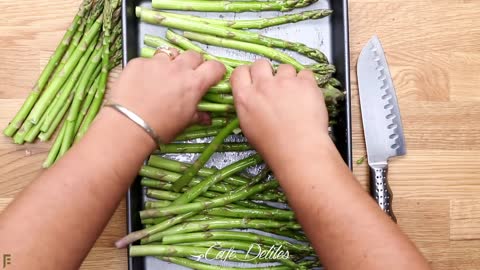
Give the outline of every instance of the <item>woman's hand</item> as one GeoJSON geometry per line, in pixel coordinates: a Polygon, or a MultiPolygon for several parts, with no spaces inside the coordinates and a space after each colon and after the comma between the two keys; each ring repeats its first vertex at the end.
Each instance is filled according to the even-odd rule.
{"type": "Polygon", "coordinates": [[[225,72],[224,65],[216,61],[204,61],[201,55],[190,50],[179,55],[177,51],[170,49],[176,56],[172,61],[166,53],[159,53],[150,59],[138,58],[130,61],[113,89],[110,100],[127,108],[141,117],[156,131],[162,141],[168,143],[191,122],[209,122],[208,115],[197,112],[196,106],[207,90],[221,80],[225,72]]]}
{"type": "Polygon", "coordinates": [[[241,66],[234,71],[231,77],[231,81],[236,107],[242,130],[252,145],[263,155],[272,167],[276,161],[302,151],[302,147],[310,149],[319,142],[331,142],[328,133],[328,116],[322,92],[318,87],[312,72],[307,70],[300,71],[297,75],[296,69],[289,65],[281,65],[274,76],[272,66],[267,60],[258,60],[251,66],[241,66]]]}

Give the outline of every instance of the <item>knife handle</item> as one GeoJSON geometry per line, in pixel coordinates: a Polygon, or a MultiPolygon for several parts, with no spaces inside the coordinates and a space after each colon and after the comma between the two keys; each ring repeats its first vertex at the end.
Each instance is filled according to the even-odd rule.
{"type": "Polygon", "coordinates": [[[396,218],[393,212],[392,205],[392,192],[388,182],[387,176],[388,172],[388,164],[378,164],[370,165],[370,189],[372,197],[376,200],[382,210],[391,217],[394,222],[397,222],[396,218]]]}

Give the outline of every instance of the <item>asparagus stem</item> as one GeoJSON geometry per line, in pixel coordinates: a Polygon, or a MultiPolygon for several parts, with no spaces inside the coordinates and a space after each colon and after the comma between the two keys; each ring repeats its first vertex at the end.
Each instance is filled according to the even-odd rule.
{"type": "MultiPolygon", "coordinates": [[[[200,257],[210,259],[214,259],[222,257],[223,252],[216,249],[211,248],[195,247],[181,246],[165,245],[149,245],[145,246],[131,246],[129,250],[129,255],[134,257],[143,256],[166,256],[189,257],[193,256],[196,257],[200,257]]],[[[260,263],[269,262],[273,259],[265,259],[253,256],[247,253],[236,253],[235,256],[229,256],[227,260],[231,261],[244,262],[248,261],[250,263],[260,263]]]]}
{"type": "Polygon", "coordinates": [[[55,68],[63,57],[69,46],[73,36],[74,36],[82,22],[85,15],[91,8],[91,0],[85,0],[80,6],[79,10],[57,47],[54,53],[43,70],[31,92],[22,106],[9,124],[3,132],[7,136],[12,137],[22,125],[25,120],[39,98],[55,68]]]}
{"type": "MultiPolygon", "coordinates": [[[[25,135],[24,140],[27,142],[32,143],[37,137],[41,131],[40,129],[42,124],[45,122],[45,114],[40,120],[40,122],[28,131],[25,135]]],[[[46,114],[50,111],[51,111],[53,107],[51,106],[49,106],[46,112],[46,114]]],[[[56,97],[55,97],[53,102],[56,102],[58,99],[59,97],[58,93],[56,97]]]]}
{"type": "Polygon", "coordinates": [[[151,198],[162,200],[165,200],[172,201],[178,198],[179,196],[179,194],[177,193],[166,191],[161,190],[157,190],[147,189],[146,195],[151,198]]]}
{"type": "Polygon", "coordinates": [[[157,224],[129,234],[116,242],[115,245],[118,248],[123,248],[136,241],[158,232],[160,232],[182,222],[191,217],[197,214],[195,211],[190,213],[185,213],[174,217],[157,224]]]}
{"type": "MultiPolygon", "coordinates": [[[[233,29],[228,27],[212,24],[197,22],[169,15],[171,13],[164,13],[163,15],[155,14],[156,24],[171,28],[192,32],[205,34],[220,37],[266,46],[292,50],[304,55],[321,63],[325,63],[329,61],[322,52],[318,50],[297,42],[287,41],[262,35],[258,33],[248,31],[233,29]]],[[[299,70],[305,68],[302,66],[298,66],[299,70]]],[[[203,1],[209,3],[212,1],[203,1]]]]}
{"type": "Polygon", "coordinates": [[[145,202],[145,209],[158,208],[165,207],[169,205],[170,205],[171,202],[169,201],[160,200],[156,201],[149,201],[145,202]]]}
{"type": "Polygon", "coordinates": [[[214,19],[183,14],[171,13],[156,11],[143,7],[138,6],[136,9],[136,15],[141,21],[157,25],[159,16],[169,16],[184,19],[193,22],[199,22],[228,27],[236,29],[261,29],[265,28],[289,23],[293,23],[306,20],[312,20],[324,18],[332,14],[332,10],[324,9],[312,10],[294,14],[290,14],[269,18],[265,18],[249,20],[236,20],[214,19]]]}
{"type": "Polygon", "coordinates": [[[95,80],[91,85],[83,103],[79,113],[75,122],[75,125],[74,134],[77,134],[84,119],[92,102],[96,92],[97,91],[100,78],[99,74],[101,69],[101,66],[99,65],[92,76],[95,80]]]}
{"type": "Polygon", "coordinates": [[[233,105],[234,103],[233,96],[229,94],[222,94],[208,93],[203,96],[203,99],[212,102],[214,102],[222,104],[229,104],[233,105]]]}
{"type": "MultiPolygon", "coordinates": [[[[244,170],[249,167],[256,165],[262,162],[261,157],[257,154],[256,154],[245,159],[241,160],[223,168],[212,175],[206,178],[202,181],[183,194],[177,199],[176,199],[172,205],[181,205],[190,202],[194,199],[199,196],[206,191],[213,185],[229,176],[233,175],[244,170]]],[[[182,177],[176,181],[173,185],[173,189],[178,192],[179,190],[175,187],[182,187],[182,185],[177,184],[183,179],[186,179],[182,177]]],[[[211,148],[204,151],[201,156],[207,157],[204,162],[208,160],[211,155],[206,151],[208,151],[215,148],[211,148]],[[205,156],[204,155],[205,152],[207,152],[205,156]]],[[[191,180],[191,177],[186,183],[188,184],[191,180]]],[[[189,168],[189,169],[194,168],[195,164],[189,168]]],[[[198,171],[198,168],[195,172],[195,175],[198,171]]],[[[200,166],[204,166],[200,162],[200,166]]],[[[188,170],[187,171],[184,175],[188,173],[188,170]]]]}
{"type": "Polygon", "coordinates": [[[238,118],[236,118],[233,120],[215,136],[215,137],[210,144],[195,162],[192,166],[188,168],[179,180],[174,183],[173,189],[178,192],[183,187],[187,185],[191,180],[205,164],[210,158],[213,153],[215,152],[219,145],[223,143],[224,139],[232,133],[234,129],[239,128],[239,122],[238,118]]]}
{"type": "Polygon", "coordinates": [[[290,64],[296,68],[297,70],[301,70],[305,68],[303,65],[293,58],[279,51],[263,45],[256,44],[239,41],[230,39],[222,38],[217,37],[204,34],[199,34],[191,32],[184,32],[184,36],[189,39],[203,43],[209,45],[217,46],[234,49],[245,51],[261,55],[279,62],[284,63],[290,64]]]}
{"type": "Polygon", "coordinates": [[[289,11],[295,8],[302,1],[296,0],[288,0],[271,2],[251,1],[219,1],[215,0],[209,1],[187,0],[178,1],[172,0],[152,0],[152,7],[156,9],[171,10],[203,11],[210,12],[245,12],[252,11],[250,12],[261,11],[289,11]]]}
{"type": "Polygon", "coordinates": [[[53,165],[56,160],[60,150],[65,132],[66,130],[66,125],[63,125],[55,141],[48,154],[47,158],[43,164],[43,168],[48,168],[53,165]]]}
{"type": "Polygon", "coordinates": [[[188,233],[164,236],[161,243],[168,244],[173,244],[193,242],[217,240],[227,240],[231,241],[233,240],[256,243],[264,245],[268,245],[283,246],[283,248],[297,252],[310,252],[314,250],[310,247],[305,245],[290,243],[289,241],[278,239],[273,237],[256,234],[247,232],[231,231],[211,231],[207,232],[188,233]]]}
{"type": "MultiPolygon", "coordinates": [[[[153,234],[160,232],[193,216],[204,209],[216,207],[237,201],[240,201],[252,195],[274,187],[278,187],[278,182],[268,182],[231,195],[225,195],[213,200],[204,202],[197,202],[181,206],[188,209],[182,209],[179,211],[183,213],[155,225],[139,231],[133,232],[116,242],[116,246],[119,248],[127,246],[129,244],[153,234]]],[[[171,208],[170,206],[163,209],[171,208]]]]}
{"type": "MultiPolygon", "coordinates": [[[[213,60],[221,62],[218,58],[210,54],[209,54],[204,50],[198,46],[194,44],[187,39],[182,36],[177,34],[169,29],[168,29],[166,33],[166,37],[171,43],[180,47],[185,50],[191,50],[195,51],[199,53],[207,60],[213,60]]],[[[233,68],[227,65],[225,65],[227,75],[231,74],[233,72],[233,68]]]]}
{"type": "Polygon", "coordinates": [[[294,222],[286,222],[270,220],[241,219],[240,219],[217,219],[205,221],[183,223],[152,235],[142,239],[141,243],[143,244],[161,241],[164,236],[169,235],[173,235],[182,233],[186,233],[222,229],[254,229],[273,228],[282,230],[287,229],[301,229],[300,225],[294,222]]]}
{"type": "MultiPolygon", "coordinates": [[[[153,48],[162,47],[174,48],[176,49],[180,52],[184,52],[184,50],[180,47],[176,45],[175,45],[168,41],[160,37],[147,34],[144,37],[144,44],[148,46],[155,47],[153,48]]],[[[155,49],[153,49],[153,53],[150,55],[152,56],[154,55],[155,49]]]]}
{"type": "Polygon", "coordinates": [[[104,69],[103,64],[101,70],[99,82],[96,92],[90,107],[78,131],[75,139],[78,140],[83,137],[83,136],[87,131],[94,119],[98,113],[102,104],[105,93],[107,81],[107,77],[109,70],[113,69],[116,66],[120,64],[122,54],[120,50],[117,55],[115,54],[112,59],[110,65],[109,63],[108,69],[104,69]]]}
{"type": "Polygon", "coordinates": [[[246,65],[251,65],[252,63],[253,62],[241,60],[228,58],[224,57],[217,57],[220,61],[227,65],[231,66],[235,68],[239,66],[246,65]]]}
{"type": "Polygon", "coordinates": [[[235,111],[235,107],[233,105],[229,104],[222,104],[206,102],[205,101],[201,101],[197,106],[197,110],[199,111],[208,112],[233,112],[235,111]]]}
{"type": "Polygon", "coordinates": [[[308,242],[308,238],[303,234],[297,231],[291,231],[285,230],[281,231],[277,230],[263,229],[263,231],[282,236],[297,240],[297,241],[308,242]]]}
{"type": "MultiPolygon", "coordinates": [[[[192,164],[184,163],[157,156],[151,155],[147,165],[151,166],[169,171],[180,173],[184,173],[192,164]]],[[[238,186],[243,186],[247,184],[250,180],[246,178],[239,176],[230,176],[224,179],[224,181],[230,184],[238,186]]],[[[208,168],[204,167],[199,170],[198,173],[199,176],[207,177],[212,175],[216,173],[219,169],[212,168],[208,168]]]]}
{"type": "Polygon", "coordinates": [[[46,132],[42,132],[39,136],[40,141],[48,141],[55,131],[67,112],[73,100],[74,93],[72,92],[71,92],[65,103],[62,107],[58,114],[56,116],[54,120],[46,132]]]}
{"type": "Polygon", "coordinates": [[[160,259],[169,262],[184,266],[192,269],[203,270],[246,270],[244,269],[250,270],[254,269],[255,270],[287,270],[291,268],[287,266],[274,266],[264,267],[246,268],[242,267],[242,268],[213,265],[207,264],[192,260],[186,258],[174,257],[160,257],[160,259]]]}
{"type": "MultiPolygon", "coordinates": [[[[179,198],[182,194],[172,192],[172,182],[164,182],[149,178],[144,177],[141,181],[141,184],[146,187],[157,189],[159,189],[162,191],[168,191],[161,193],[157,193],[156,190],[147,189],[147,195],[153,198],[167,200],[175,200],[179,198]]],[[[209,187],[207,191],[203,192],[202,195],[207,198],[215,198],[221,195],[220,193],[226,193],[234,191],[234,187],[230,185],[223,183],[216,183],[209,187]]],[[[279,193],[271,192],[260,194],[254,195],[250,198],[254,200],[273,201],[285,201],[284,195],[279,193]]],[[[195,178],[190,182],[189,187],[194,187],[200,184],[203,180],[195,178]]],[[[169,177],[175,177],[180,178],[181,175],[174,174],[169,177]]],[[[189,188],[183,187],[182,192],[187,192],[189,188]]]]}
{"type": "Polygon", "coordinates": [[[87,65],[89,61],[92,57],[92,55],[97,45],[96,42],[92,42],[87,49],[81,58],[71,75],[68,81],[64,85],[59,98],[57,102],[52,103],[53,108],[50,112],[45,114],[46,120],[43,124],[41,128],[42,131],[45,132],[49,129],[52,124],[68,98],[71,92],[77,91],[79,84],[79,78],[82,79],[85,77],[84,67],[89,65],[87,65]]]}
{"type": "Polygon", "coordinates": [[[146,217],[152,217],[169,216],[175,214],[180,214],[190,212],[199,211],[212,208],[223,206],[229,203],[242,200],[260,192],[269,189],[274,188],[278,186],[278,182],[274,181],[269,181],[269,182],[260,184],[235,193],[230,194],[226,194],[218,197],[207,202],[202,202],[192,203],[180,205],[173,205],[160,209],[151,209],[142,211],[141,216],[146,217]]]}
{"type": "Polygon", "coordinates": [[[73,71],[82,57],[82,56],[88,48],[90,43],[96,38],[97,38],[102,24],[102,16],[100,16],[93,25],[83,37],[81,42],[67,62],[60,73],[54,78],[49,86],[45,90],[41,97],[40,97],[27,120],[33,123],[33,124],[37,124],[39,120],[44,113],[48,105],[60,89],[69,76],[73,71]]]}
{"type": "Polygon", "coordinates": [[[210,128],[220,128],[226,126],[229,120],[229,119],[224,117],[222,118],[212,118],[211,121],[210,125],[192,125],[188,127],[185,131],[189,131],[202,130],[210,128]]]}
{"type": "Polygon", "coordinates": [[[75,127],[77,118],[80,110],[81,105],[83,101],[88,82],[90,78],[94,72],[100,61],[102,54],[102,44],[103,43],[99,42],[95,47],[95,52],[88,61],[90,62],[88,65],[83,71],[83,75],[75,92],[74,98],[65,122],[67,126],[65,134],[63,139],[62,146],[60,151],[60,155],[62,155],[72,146],[75,133],[75,127]]]}
{"type": "Polygon", "coordinates": [[[194,139],[201,138],[216,136],[222,130],[220,129],[206,129],[204,130],[199,130],[187,132],[185,132],[175,138],[175,141],[183,141],[190,140],[194,139]]]}
{"type": "MultiPolygon", "coordinates": [[[[196,247],[200,247],[222,249],[231,250],[231,249],[244,251],[248,253],[260,254],[265,253],[266,250],[271,250],[274,246],[270,247],[261,245],[257,243],[250,242],[234,241],[201,241],[203,242],[182,243],[182,245],[196,247]]],[[[307,269],[305,268],[298,268],[298,265],[294,262],[288,259],[284,259],[278,258],[279,261],[286,266],[292,267],[294,269],[307,269]]]]}
{"type": "Polygon", "coordinates": [[[274,209],[259,209],[237,208],[227,208],[216,208],[205,210],[205,214],[213,216],[231,217],[242,218],[256,218],[263,219],[284,220],[295,220],[294,212],[288,210],[274,209]]]}
{"type": "Polygon", "coordinates": [[[225,81],[222,81],[217,84],[218,85],[212,86],[209,90],[209,92],[214,93],[231,93],[231,87],[229,82],[225,81]]]}
{"type": "MultiPolygon", "coordinates": [[[[167,191],[171,191],[172,189],[172,182],[164,182],[153,179],[147,177],[143,177],[141,181],[141,185],[146,187],[165,190],[167,191]]],[[[230,185],[223,183],[218,183],[216,184],[211,186],[210,190],[222,193],[225,193],[230,192],[234,190],[234,187],[230,185]]],[[[194,178],[189,186],[194,186],[198,184],[202,181],[202,179],[194,178]]],[[[177,180],[181,175],[174,173],[173,173],[172,177],[177,177],[177,180]]],[[[177,196],[177,197],[181,195],[178,193],[174,193],[178,195],[177,196]]],[[[186,186],[183,190],[187,190],[186,186]]]]}
{"type": "MultiPolygon", "coordinates": [[[[167,153],[202,153],[206,148],[209,144],[189,144],[173,143],[175,144],[160,145],[158,150],[154,154],[167,153]]],[[[233,152],[253,150],[251,146],[245,143],[229,143],[220,145],[215,152],[233,152]]]]}
{"type": "MultiPolygon", "coordinates": [[[[200,34],[189,32],[184,32],[184,36],[188,38],[205,44],[241,50],[255,53],[280,62],[290,64],[298,69],[305,69],[305,67],[294,59],[287,55],[281,52],[265,46],[256,44],[249,43],[228,39],[216,37],[204,34],[200,34]]],[[[333,87],[328,88],[327,84],[323,92],[326,101],[335,103],[339,100],[343,100],[344,93],[333,87]]],[[[332,77],[329,75],[327,76],[315,74],[317,84],[324,85],[332,77]]]]}

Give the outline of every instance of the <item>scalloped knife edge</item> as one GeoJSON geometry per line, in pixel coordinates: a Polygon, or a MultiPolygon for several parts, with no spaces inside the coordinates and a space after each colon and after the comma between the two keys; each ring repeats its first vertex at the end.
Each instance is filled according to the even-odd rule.
{"type": "Polygon", "coordinates": [[[385,212],[396,222],[396,219],[392,209],[392,193],[388,183],[388,162],[389,158],[406,154],[406,149],[402,122],[395,90],[383,48],[377,36],[373,36],[362,50],[359,57],[357,67],[358,84],[362,119],[367,150],[368,162],[370,169],[370,192],[381,208],[385,212]]]}

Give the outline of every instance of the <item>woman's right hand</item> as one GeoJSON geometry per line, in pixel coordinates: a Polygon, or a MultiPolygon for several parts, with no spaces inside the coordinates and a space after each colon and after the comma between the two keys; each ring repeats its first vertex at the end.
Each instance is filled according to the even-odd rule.
{"type": "Polygon", "coordinates": [[[284,160],[295,154],[312,151],[318,151],[318,144],[331,143],[328,133],[328,115],[322,92],[316,84],[313,73],[308,70],[303,70],[298,73],[291,65],[281,65],[274,76],[271,64],[266,59],[256,61],[252,66],[240,66],[233,73],[230,79],[234,96],[236,109],[239,117],[242,130],[249,141],[265,158],[269,164],[274,169],[275,163],[284,164],[284,160]]]}

